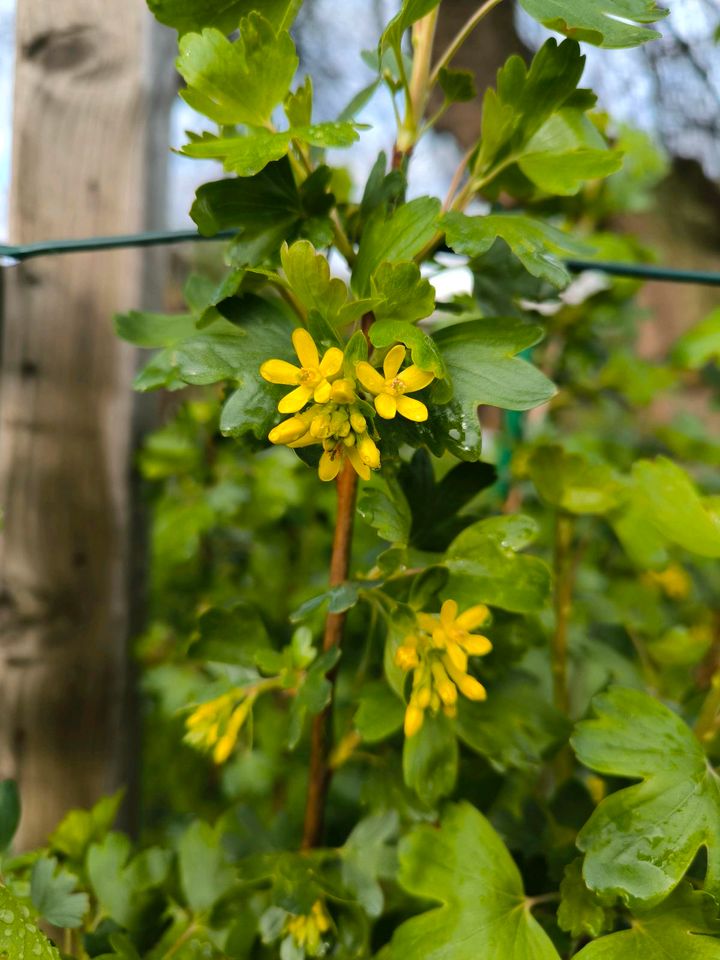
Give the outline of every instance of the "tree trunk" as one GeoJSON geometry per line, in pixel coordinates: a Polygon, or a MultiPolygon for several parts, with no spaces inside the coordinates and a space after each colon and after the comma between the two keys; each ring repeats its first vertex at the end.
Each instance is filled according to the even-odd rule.
{"type": "MultiPolygon", "coordinates": [[[[135,363],[135,352],[114,338],[112,313],[142,304],[143,268],[140,254],[127,251],[40,258],[8,271],[4,300],[0,392],[0,500],[5,518],[0,544],[0,775],[19,780],[24,810],[17,845],[21,850],[42,842],[68,808],[88,805],[127,782],[138,744],[129,742],[128,591],[132,558],[131,445],[134,412],[130,385],[135,363]]],[[[122,17],[108,16],[107,0],[54,0],[51,11],[45,0],[19,0],[17,15],[17,55],[10,224],[12,242],[137,231],[145,227],[150,86],[145,55],[154,26],[140,1],[123,5],[122,17]]]]}

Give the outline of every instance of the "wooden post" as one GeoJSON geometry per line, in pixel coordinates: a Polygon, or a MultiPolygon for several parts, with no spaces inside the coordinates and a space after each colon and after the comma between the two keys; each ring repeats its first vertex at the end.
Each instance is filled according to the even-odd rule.
{"type": "MultiPolygon", "coordinates": [[[[90,805],[128,781],[130,757],[139,755],[139,744],[129,742],[128,591],[131,561],[131,464],[134,352],[114,338],[112,313],[142,304],[142,254],[125,251],[44,258],[7,271],[0,383],[0,499],[5,525],[0,537],[0,776],[19,779],[24,810],[17,846],[21,850],[42,842],[69,807],[90,805]]],[[[152,22],[141,0],[122,4],[122,16],[110,15],[107,0],[18,0],[10,242],[138,231],[146,227],[148,124],[151,89],[146,68],[152,22]]]]}

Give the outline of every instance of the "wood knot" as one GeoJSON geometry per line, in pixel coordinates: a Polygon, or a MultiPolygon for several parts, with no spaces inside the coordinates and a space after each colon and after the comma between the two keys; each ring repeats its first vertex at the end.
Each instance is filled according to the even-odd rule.
{"type": "Polygon", "coordinates": [[[70,70],[79,66],[91,58],[95,50],[95,44],[92,38],[93,28],[88,25],[77,24],[60,29],[46,31],[38,34],[23,47],[23,54],[26,59],[37,62],[44,69],[49,72],[60,72],[70,70]]]}

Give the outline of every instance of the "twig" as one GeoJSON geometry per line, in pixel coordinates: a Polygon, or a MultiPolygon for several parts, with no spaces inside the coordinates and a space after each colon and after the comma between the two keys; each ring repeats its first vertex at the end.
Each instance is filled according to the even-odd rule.
{"type": "MultiPolygon", "coordinates": [[[[311,735],[311,755],[302,849],[308,850],[318,846],[322,839],[326,801],[331,775],[329,760],[332,738],[331,725],[335,686],[335,673],[328,675],[332,685],[332,693],[329,705],[313,720],[311,735]]],[[[349,569],[357,484],[357,476],[351,464],[346,460],[337,480],[337,512],[330,568],[329,582],[331,587],[340,585],[347,580],[349,569]]],[[[331,613],[327,614],[323,644],[324,652],[341,646],[346,616],[344,612],[337,614],[331,613]]]]}

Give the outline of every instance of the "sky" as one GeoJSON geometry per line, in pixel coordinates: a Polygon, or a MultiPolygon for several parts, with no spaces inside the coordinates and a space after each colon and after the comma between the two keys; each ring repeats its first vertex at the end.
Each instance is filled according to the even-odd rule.
{"type": "MultiPolygon", "coordinates": [[[[585,46],[589,61],[583,83],[598,91],[601,103],[618,120],[639,125],[665,142],[675,154],[700,158],[709,176],[720,177],[720,138],[717,131],[720,112],[720,46],[707,42],[713,28],[720,23],[720,0],[669,0],[673,14],[659,28],[668,34],[668,40],[626,51],[604,51],[585,46]]],[[[334,118],[357,91],[373,77],[371,71],[360,61],[360,50],[374,48],[383,22],[390,18],[398,0],[343,0],[343,16],[332,28],[343,33],[328,44],[324,25],[337,7],[337,0],[317,0],[300,15],[301,45],[310,70],[317,78],[316,119],[334,118]]],[[[16,0],[0,0],[0,240],[7,238],[7,201],[9,188],[13,58],[13,11],[16,0]]],[[[423,140],[412,164],[410,195],[425,191],[443,194],[457,161],[458,151],[450,135],[433,135],[423,140]]],[[[197,185],[220,174],[217,165],[168,154],[169,195],[172,199],[164,224],[152,224],[156,229],[184,227],[189,223],[187,212],[197,185]]],[[[380,149],[392,147],[393,116],[389,97],[381,92],[359,119],[371,125],[354,149],[330,159],[358,172],[366,172],[380,149]]],[[[178,99],[171,116],[170,143],[177,147],[183,142],[185,129],[202,130],[202,121],[178,99]]],[[[530,46],[539,46],[547,32],[523,14],[517,20],[521,35],[530,46]]]]}

